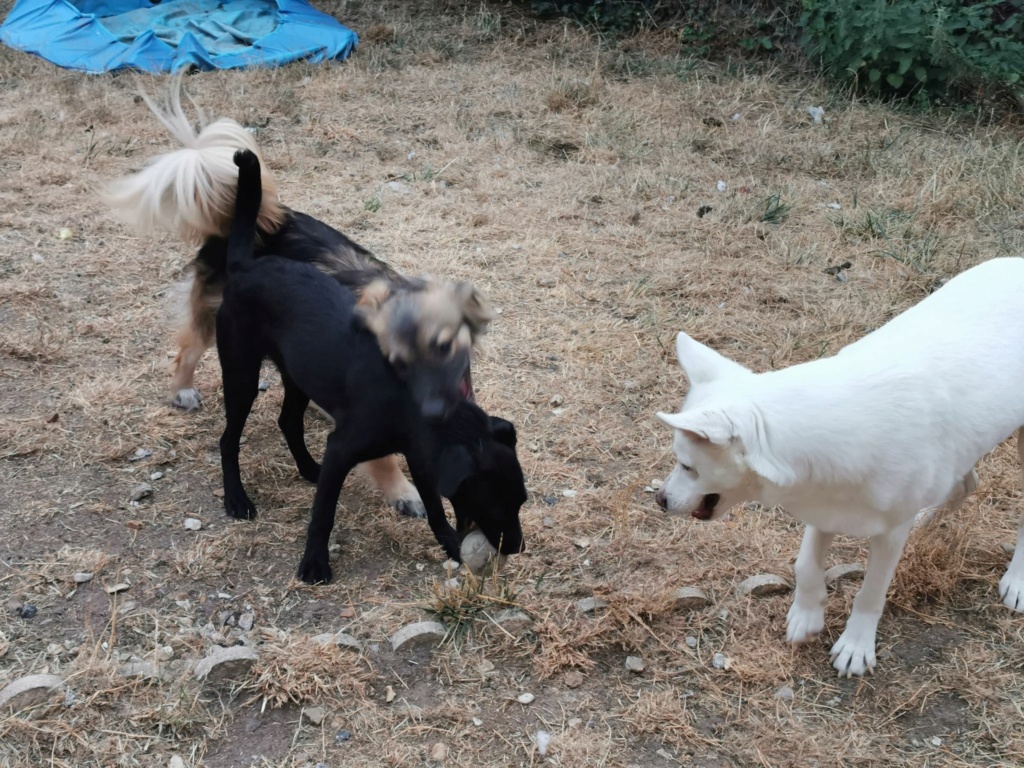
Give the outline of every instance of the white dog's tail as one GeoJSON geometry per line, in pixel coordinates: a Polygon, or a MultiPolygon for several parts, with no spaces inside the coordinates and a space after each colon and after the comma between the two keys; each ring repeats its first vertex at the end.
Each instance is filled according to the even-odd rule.
{"type": "Polygon", "coordinates": [[[228,236],[234,212],[238,170],[233,160],[235,150],[248,149],[261,161],[263,195],[258,224],[266,232],[275,232],[284,221],[286,210],[278,201],[275,185],[252,135],[236,121],[224,118],[204,126],[197,135],[180,103],[180,79],[175,77],[166,107],[161,107],[145,94],[141,95],[153,113],[183,148],[159,155],[152,159],[143,170],[110,183],[100,195],[120,219],[146,234],[161,230],[176,232],[185,242],[197,244],[212,235],[228,236]]]}

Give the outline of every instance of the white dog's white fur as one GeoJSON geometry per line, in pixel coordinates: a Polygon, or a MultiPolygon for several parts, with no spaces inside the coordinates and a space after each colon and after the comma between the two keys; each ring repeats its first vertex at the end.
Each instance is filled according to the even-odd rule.
{"type": "MultiPolygon", "coordinates": [[[[716,518],[741,501],[780,505],[807,525],[795,567],[796,589],[786,631],[790,643],[807,642],[823,630],[826,598],[823,561],[834,534],[869,537],[870,553],[866,574],[845,629],[830,653],[838,673],[857,676],[874,669],[876,631],[891,578],[917,513],[959,504],[976,487],[975,463],[1017,430],[1018,453],[1024,457],[1024,258],[993,259],[958,276],[935,293],[879,329],[831,357],[758,375],[681,333],[676,344],[678,360],[691,385],[681,412],[657,417],[676,430],[673,447],[677,465],[659,492],[659,501],[671,512],[689,512],[703,519],[716,518]]],[[[1002,601],[1013,610],[1024,611],[1024,521],[1013,557],[999,585],[1002,601]]]]}

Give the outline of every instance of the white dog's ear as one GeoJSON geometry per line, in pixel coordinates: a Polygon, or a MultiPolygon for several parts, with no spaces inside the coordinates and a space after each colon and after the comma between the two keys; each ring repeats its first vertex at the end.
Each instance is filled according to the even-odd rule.
{"type": "Polygon", "coordinates": [[[693,339],[683,332],[679,332],[676,339],[676,352],[678,361],[691,385],[698,385],[707,383],[730,374],[752,373],[749,369],[729,359],[707,346],[693,339]]]}
{"type": "Polygon", "coordinates": [[[686,433],[693,439],[708,442],[713,445],[723,447],[729,444],[735,436],[734,424],[720,411],[694,411],[671,414],[659,412],[656,415],[659,420],[671,427],[686,433]]]}

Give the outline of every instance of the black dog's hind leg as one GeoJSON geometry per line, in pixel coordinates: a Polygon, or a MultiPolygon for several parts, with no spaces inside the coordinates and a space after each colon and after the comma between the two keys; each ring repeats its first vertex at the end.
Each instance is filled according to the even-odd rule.
{"type": "Polygon", "coordinates": [[[421,497],[426,510],[428,523],[436,539],[451,560],[461,562],[459,535],[448,521],[437,488],[437,478],[425,454],[418,449],[410,449],[405,453],[412,480],[421,497]]]}
{"type": "Polygon", "coordinates": [[[309,453],[304,437],[304,415],[310,401],[308,397],[286,374],[281,373],[284,389],[284,397],[278,423],[301,476],[311,483],[317,483],[320,475],[321,466],[309,453]]]}
{"type": "Polygon", "coordinates": [[[334,525],[337,503],[346,477],[356,464],[352,451],[350,435],[344,434],[341,428],[336,428],[328,437],[308,530],[305,550],[298,572],[299,578],[306,583],[312,584],[330,581],[332,577],[328,548],[330,535],[334,525]]]}
{"type": "MultiPolygon", "coordinates": [[[[262,356],[249,350],[232,350],[231,339],[224,343],[226,335],[218,327],[218,348],[222,370],[226,424],[220,443],[225,509],[229,516],[240,519],[253,519],[257,514],[255,506],[248,496],[241,480],[239,462],[240,439],[247,419],[257,394],[262,356]]],[[[230,324],[226,321],[219,324],[225,326],[230,324]]]]}

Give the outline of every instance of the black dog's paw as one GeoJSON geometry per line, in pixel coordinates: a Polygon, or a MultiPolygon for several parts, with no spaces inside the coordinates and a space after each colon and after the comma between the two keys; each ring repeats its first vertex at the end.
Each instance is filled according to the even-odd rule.
{"type": "Polygon", "coordinates": [[[247,149],[238,149],[234,155],[234,162],[237,167],[242,168],[250,168],[257,164],[258,160],[253,152],[247,149]]]}
{"type": "Polygon", "coordinates": [[[254,519],[257,515],[257,511],[254,504],[244,491],[239,494],[225,495],[225,509],[227,514],[231,517],[237,519],[249,520],[254,519]]]}
{"type": "Polygon", "coordinates": [[[322,552],[305,554],[299,566],[298,577],[304,582],[308,584],[329,583],[332,578],[332,571],[329,562],[329,553],[325,550],[322,552]]]}
{"type": "Polygon", "coordinates": [[[299,466],[298,469],[300,476],[307,481],[315,485],[319,480],[321,469],[321,465],[315,461],[307,465],[299,466]]]}
{"type": "Polygon", "coordinates": [[[418,499],[399,499],[394,502],[394,507],[401,515],[412,518],[425,518],[427,515],[425,507],[422,501],[418,499]]]}
{"type": "Polygon", "coordinates": [[[462,563],[460,544],[457,535],[452,538],[446,537],[442,543],[442,547],[445,551],[449,559],[457,563],[462,563]]]}

